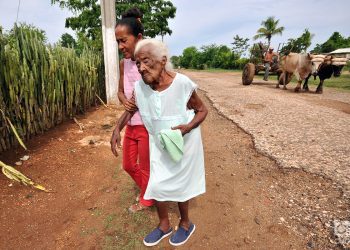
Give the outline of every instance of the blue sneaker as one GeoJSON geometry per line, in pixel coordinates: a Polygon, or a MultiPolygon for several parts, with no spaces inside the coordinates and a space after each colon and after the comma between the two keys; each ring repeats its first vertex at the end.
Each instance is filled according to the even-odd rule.
{"type": "Polygon", "coordinates": [[[179,246],[187,242],[187,241],[193,233],[195,230],[195,225],[192,223],[190,223],[189,230],[187,230],[180,226],[179,228],[174,235],[170,238],[169,243],[174,246],[179,246]]]}
{"type": "Polygon", "coordinates": [[[143,241],[144,245],[149,246],[154,246],[158,244],[162,239],[168,236],[172,233],[172,228],[170,228],[168,232],[164,233],[161,229],[157,227],[156,229],[155,229],[145,237],[143,241]]]}

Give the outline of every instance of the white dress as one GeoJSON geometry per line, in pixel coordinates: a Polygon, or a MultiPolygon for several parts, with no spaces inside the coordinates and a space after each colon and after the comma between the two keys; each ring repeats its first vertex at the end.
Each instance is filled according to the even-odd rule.
{"type": "Polygon", "coordinates": [[[187,110],[187,103],[190,97],[197,87],[187,76],[177,73],[171,85],[166,89],[160,92],[153,90],[141,80],[135,83],[135,98],[142,119],[149,134],[150,152],[150,175],[149,182],[144,197],[146,199],[153,199],[159,201],[170,201],[183,202],[201,194],[205,193],[205,181],[204,158],[200,127],[194,129],[184,136],[184,154],[181,160],[176,163],[171,159],[169,155],[162,146],[158,138],[158,133],[163,129],[169,129],[177,125],[190,123],[194,116],[194,110],[187,110]]]}

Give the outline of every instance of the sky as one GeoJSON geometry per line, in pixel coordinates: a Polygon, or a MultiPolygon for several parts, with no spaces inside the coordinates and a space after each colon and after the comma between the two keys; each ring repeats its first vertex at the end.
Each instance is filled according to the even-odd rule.
{"type": "MultiPolygon", "coordinates": [[[[48,42],[53,43],[57,42],[63,33],[69,33],[73,35],[76,33],[73,30],[65,28],[65,18],[72,16],[72,13],[66,9],[62,9],[57,5],[51,5],[51,0],[20,0],[20,5],[17,22],[24,22],[28,24],[31,24],[45,31],[48,39],[48,42]]],[[[0,24],[5,30],[9,30],[13,27],[17,17],[17,13],[19,0],[0,0],[0,24]]]]}
{"type": "MultiPolygon", "coordinates": [[[[338,31],[345,37],[350,37],[350,0],[243,0],[172,0],[171,2],[177,7],[176,18],[169,20],[169,27],[173,32],[171,36],[165,36],[164,41],[168,45],[171,55],[180,55],[185,48],[192,46],[199,48],[204,45],[214,44],[231,46],[234,35],[250,39],[250,43],[256,42],[252,39],[261,25],[261,21],[270,16],[280,20],[279,25],[286,27],[282,36],[276,36],[272,38],[272,45],[277,49],[279,44],[285,42],[290,38],[295,38],[301,35],[306,27],[314,35],[310,49],[318,43],[324,43],[334,31],[338,31]]],[[[57,42],[61,35],[66,32],[74,35],[74,31],[64,27],[66,17],[73,16],[68,10],[61,9],[56,5],[52,6],[49,0],[21,0],[18,21],[34,25],[44,30],[50,43],[57,42]]],[[[18,0],[0,0],[0,25],[7,30],[12,28],[17,16],[18,0]]]]}

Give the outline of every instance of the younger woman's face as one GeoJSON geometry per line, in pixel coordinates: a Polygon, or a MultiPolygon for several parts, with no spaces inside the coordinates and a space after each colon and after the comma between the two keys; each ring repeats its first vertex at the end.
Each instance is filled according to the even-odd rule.
{"type": "Polygon", "coordinates": [[[126,59],[134,58],[134,53],[135,47],[137,43],[141,38],[142,40],[142,35],[140,34],[136,37],[129,32],[129,28],[127,26],[123,25],[118,25],[115,30],[116,41],[118,42],[118,48],[126,59]]]}

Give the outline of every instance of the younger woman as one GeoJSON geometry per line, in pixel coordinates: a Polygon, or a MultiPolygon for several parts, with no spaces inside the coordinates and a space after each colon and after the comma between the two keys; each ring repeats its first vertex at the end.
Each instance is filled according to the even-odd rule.
{"type": "MultiPolygon", "coordinates": [[[[132,93],[136,81],[140,80],[141,76],[138,71],[135,61],[134,54],[135,46],[143,37],[144,29],[141,22],[142,14],[139,9],[133,8],[122,14],[122,19],[117,22],[115,30],[116,39],[118,43],[118,48],[122,53],[124,58],[120,62],[120,77],[118,91],[118,97],[120,101],[124,106],[127,111],[134,111],[137,109],[132,100],[131,102],[132,93]]],[[[140,194],[137,200],[140,201],[136,204],[133,204],[129,209],[130,212],[136,212],[146,208],[154,204],[154,200],[145,200],[143,197],[148,183],[150,167],[149,158],[149,137],[146,129],[141,119],[139,112],[136,111],[128,123],[126,129],[123,144],[123,168],[133,179],[140,189],[140,194]]]]}

